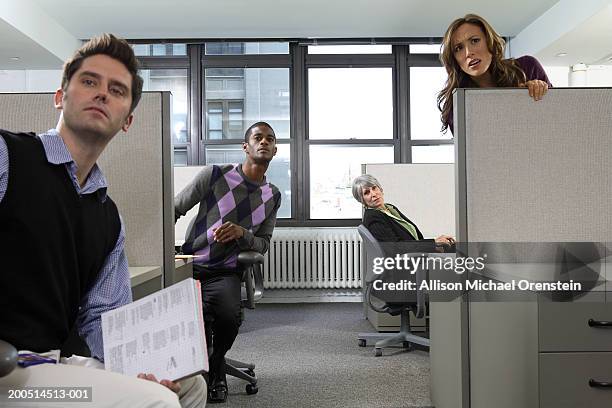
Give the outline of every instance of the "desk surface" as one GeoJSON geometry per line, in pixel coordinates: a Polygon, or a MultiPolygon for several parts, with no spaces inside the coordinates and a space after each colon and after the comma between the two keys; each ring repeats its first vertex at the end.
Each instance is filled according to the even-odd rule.
{"type": "Polygon", "coordinates": [[[140,266],[134,267],[130,266],[129,269],[131,281],[131,286],[134,287],[159,276],[162,274],[161,266],[140,266]]]}

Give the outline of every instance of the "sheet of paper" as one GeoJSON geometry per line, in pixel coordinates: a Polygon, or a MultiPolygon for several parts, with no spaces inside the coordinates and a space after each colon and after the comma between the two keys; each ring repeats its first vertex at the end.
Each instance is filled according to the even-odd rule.
{"type": "Polygon", "coordinates": [[[122,373],[129,376],[135,376],[140,373],[153,373],[158,380],[167,379],[175,381],[203,371],[208,371],[208,360],[201,299],[200,282],[193,279],[187,279],[132,303],[102,314],[102,326],[104,345],[105,368],[110,371],[122,373]]]}

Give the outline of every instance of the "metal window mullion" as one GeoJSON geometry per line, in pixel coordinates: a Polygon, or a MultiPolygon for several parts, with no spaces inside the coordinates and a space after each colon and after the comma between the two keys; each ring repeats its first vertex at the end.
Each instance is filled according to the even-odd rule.
{"type": "Polygon", "coordinates": [[[291,157],[292,180],[291,184],[292,194],[292,219],[298,222],[304,222],[306,219],[306,208],[309,208],[309,176],[307,172],[308,153],[305,149],[306,129],[307,80],[306,75],[305,61],[306,49],[292,42],[289,49],[291,58],[290,79],[290,120],[292,144],[291,157]],[[298,199],[298,197],[304,197],[304,199],[298,199]]]}
{"type": "Polygon", "coordinates": [[[362,145],[365,147],[369,145],[398,145],[398,139],[388,138],[390,139],[309,139],[305,141],[309,145],[362,145]]]}
{"type": "Polygon", "coordinates": [[[423,139],[421,140],[413,140],[409,141],[410,145],[412,146],[416,146],[447,145],[453,145],[455,140],[451,139],[423,139]]]}
{"type": "Polygon", "coordinates": [[[441,67],[442,65],[439,59],[439,54],[413,54],[407,53],[408,66],[413,67],[441,67]]]}
{"type": "Polygon", "coordinates": [[[362,220],[353,218],[349,219],[318,219],[306,220],[300,221],[292,219],[282,219],[278,218],[276,225],[278,227],[353,227],[357,226],[362,223],[362,220]]]}
{"type": "Polygon", "coordinates": [[[296,39],[298,45],[303,47],[321,45],[382,45],[386,44],[397,45],[420,44],[437,44],[442,42],[442,37],[375,37],[373,38],[330,38],[296,39]]]}
{"type": "Polygon", "coordinates": [[[394,64],[394,58],[392,54],[308,54],[306,57],[306,68],[333,67],[392,67],[394,64]]]}
{"type": "Polygon", "coordinates": [[[137,57],[141,69],[188,69],[190,65],[189,55],[184,56],[166,57],[157,57],[143,56],[137,57]]]}
{"type": "Polygon", "coordinates": [[[396,82],[394,85],[394,90],[397,94],[395,107],[397,122],[397,138],[399,141],[399,148],[396,152],[396,163],[407,163],[411,162],[411,148],[408,142],[410,139],[410,91],[409,70],[407,62],[408,46],[394,46],[393,50],[395,58],[395,74],[396,82]]]}
{"type": "Polygon", "coordinates": [[[194,45],[187,45],[187,52],[189,57],[188,80],[189,84],[188,91],[188,107],[190,130],[190,135],[191,155],[188,156],[188,165],[198,165],[203,162],[200,156],[200,142],[202,139],[202,100],[203,90],[202,85],[201,47],[194,45]]]}
{"type": "Polygon", "coordinates": [[[289,55],[208,55],[202,55],[203,68],[286,68],[290,66],[291,62],[289,55]]]}

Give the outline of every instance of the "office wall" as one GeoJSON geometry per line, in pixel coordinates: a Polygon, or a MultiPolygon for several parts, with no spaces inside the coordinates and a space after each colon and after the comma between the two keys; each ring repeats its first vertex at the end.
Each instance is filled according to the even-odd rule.
{"type": "Polygon", "coordinates": [[[425,237],[431,238],[444,234],[455,236],[455,191],[454,164],[364,164],[363,169],[364,173],[370,174],[377,178],[383,187],[385,196],[385,202],[394,204],[409,218],[417,225],[425,237]]]}
{"type": "MultiPolygon", "coordinates": [[[[164,266],[163,270],[173,271],[173,228],[165,229],[164,223],[171,225],[173,221],[172,200],[171,151],[169,132],[169,92],[146,92],[143,96],[134,114],[135,118],[133,124],[127,133],[120,132],[109,144],[98,162],[104,173],[109,184],[109,193],[118,206],[126,228],[126,252],[130,266],[164,266]]],[[[0,128],[18,131],[31,131],[39,133],[55,127],[60,114],[53,106],[53,94],[45,93],[33,94],[0,94],[0,128]]]]}

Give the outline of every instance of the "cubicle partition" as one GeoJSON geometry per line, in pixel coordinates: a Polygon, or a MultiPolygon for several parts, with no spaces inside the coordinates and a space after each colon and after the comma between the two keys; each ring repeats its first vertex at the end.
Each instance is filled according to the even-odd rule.
{"type": "MultiPolygon", "coordinates": [[[[380,183],[384,190],[385,202],[393,204],[417,225],[426,238],[431,238],[444,234],[455,236],[455,193],[454,164],[420,164],[362,164],[362,173],[374,176],[380,183]]],[[[375,312],[364,303],[364,314],[377,331],[395,331],[399,329],[400,323],[400,316],[392,316],[388,314],[375,312]]],[[[418,330],[422,327],[424,322],[413,319],[411,314],[411,325],[414,330],[418,330]]]]}
{"type": "MultiPolygon", "coordinates": [[[[548,265],[543,258],[551,254],[571,255],[571,246],[589,247],[588,265],[584,268],[597,276],[590,290],[569,302],[554,302],[540,292],[529,292],[518,301],[510,297],[501,302],[484,302],[468,293],[456,301],[431,304],[431,350],[432,400],[437,408],[456,407],[536,408],[589,406],[602,407],[612,404],[612,391],[605,385],[612,380],[612,331],[590,323],[612,320],[612,303],[607,302],[608,275],[612,216],[612,89],[551,89],[542,101],[534,102],[524,89],[459,90],[454,95],[455,122],[457,235],[460,242],[487,243],[489,248],[507,248],[498,243],[521,243],[522,248],[537,247],[539,252],[524,251],[535,263],[528,265],[514,253],[503,256],[516,258],[507,270],[532,281],[544,281],[559,276],[559,264],[548,265]]],[[[498,274],[496,280],[504,281],[504,274],[498,274]]]]}
{"type": "MultiPolygon", "coordinates": [[[[134,114],[134,121],[127,133],[119,132],[109,144],[98,162],[109,183],[109,194],[117,204],[126,228],[126,250],[136,297],[174,283],[174,235],[172,171],[172,151],[170,135],[170,92],[145,92],[134,114]]],[[[60,112],[54,108],[53,93],[31,94],[0,94],[0,128],[17,131],[43,132],[56,126],[60,112]]]]}

